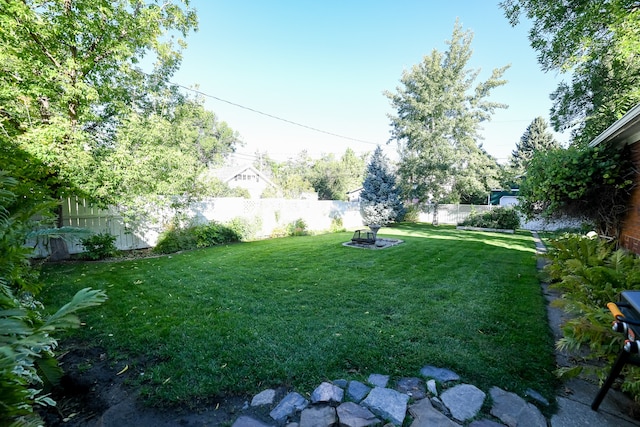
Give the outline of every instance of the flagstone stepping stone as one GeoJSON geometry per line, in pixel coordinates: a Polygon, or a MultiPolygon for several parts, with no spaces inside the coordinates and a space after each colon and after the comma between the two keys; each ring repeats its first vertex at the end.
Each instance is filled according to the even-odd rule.
{"type": "Polygon", "coordinates": [[[304,409],[301,414],[299,427],[309,427],[332,426],[336,425],[337,417],[335,408],[327,405],[323,405],[321,406],[312,406],[304,409]]]}
{"type": "Polygon", "coordinates": [[[424,377],[428,378],[432,378],[439,382],[443,383],[451,381],[459,381],[460,379],[459,375],[452,371],[447,369],[434,367],[429,365],[422,368],[420,372],[424,377]]]}
{"type": "Polygon", "coordinates": [[[340,426],[349,427],[364,427],[381,425],[382,423],[371,411],[353,402],[346,402],[337,407],[337,415],[339,420],[340,426]]]}
{"type": "Polygon", "coordinates": [[[549,406],[549,401],[541,395],[541,394],[534,390],[529,388],[525,392],[525,396],[527,396],[539,403],[545,406],[549,406]]]}
{"type": "Polygon", "coordinates": [[[508,392],[496,387],[492,387],[489,392],[493,400],[493,404],[490,413],[504,423],[509,426],[547,427],[547,421],[536,406],[527,402],[515,393],[508,392]]]}
{"type": "Polygon", "coordinates": [[[251,402],[251,406],[273,405],[276,392],[272,389],[267,389],[254,396],[251,402]]]}
{"type": "Polygon", "coordinates": [[[287,417],[294,415],[297,411],[301,411],[307,406],[309,402],[305,398],[299,394],[295,392],[291,392],[285,396],[279,404],[270,412],[270,416],[275,420],[280,423],[285,421],[287,417]]]}
{"type": "Polygon", "coordinates": [[[468,384],[459,384],[443,392],[440,397],[444,404],[450,411],[453,418],[461,422],[474,418],[479,412],[483,404],[486,394],[475,386],[468,384]]]}
{"type": "Polygon", "coordinates": [[[438,392],[436,382],[436,381],[432,379],[428,381],[427,382],[427,388],[428,392],[437,397],[438,396],[438,392]]]}
{"type": "Polygon", "coordinates": [[[375,414],[381,417],[382,419],[391,421],[394,425],[399,426],[403,423],[407,410],[407,403],[409,399],[408,395],[399,392],[391,389],[379,387],[375,387],[368,395],[364,401],[362,401],[362,405],[368,408],[375,414]]]}
{"type": "Polygon", "coordinates": [[[396,390],[400,392],[408,395],[412,398],[416,400],[422,399],[426,397],[426,393],[423,381],[418,378],[413,377],[411,378],[404,378],[400,379],[397,383],[396,390]]]}
{"type": "Polygon", "coordinates": [[[345,379],[338,379],[331,382],[333,383],[333,384],[339,387],[344,389],[347,387],[348,383],[349,382],[345,379]]]}
{"type": "Polygon", "coordinates": [[[378,387],[385,388],[387,385],[389,380],[389,376],[387,375],[375,374],[371,374],[368,379],[367,382],[376,387],[378,387]]]}
{"type": "Polygon", "coordinates": [[[414,420],[411,424],[411,427],[459,427],[459,425],[451,420],[439,411],[433,407],[429,399],[421,399],[409,407],[409,411],[414,420]]]}
{"type": "Polygon", "coordinates": [[[344,394],[344,390],[337,386],[327,382],[323,382],[315,389],[311,396],[311,402],[316,403],[323,402],[339,404],[343,399],[344,394]]]}
{"type": "Polygon", "coordinates": [[[347,394],[349,398],[357,403],[361,402],[368,394],[370,392],[371,388],[360,382],[355,380],[350,382],[347,390],[347,394]]]}
{"type": "Polygon", "coordinates": [[[469,427],[504,427],[504,424],[498,423],[494,421],[485,419],[481,420],[479,420],[473,421],[470,425],[469,423],[469,427]]]}

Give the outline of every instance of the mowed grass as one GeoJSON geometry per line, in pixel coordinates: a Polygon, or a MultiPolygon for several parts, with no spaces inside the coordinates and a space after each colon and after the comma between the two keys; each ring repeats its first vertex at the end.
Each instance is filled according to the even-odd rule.
{"type": "Polygon", "coordinates": [[[406,243],[382,250],[364,250],[341,246],[352,233],[286,238],[243,243],[136,261],[58,264],[45,267],[43,299],[48,307],[61,306],[79,289],[89,286],[107,291],[109,301],[82,314],[85,326],[69,338],[105,348],[113,361],[114,373],[129,364],[126,375],[141,387],[152,404],[192,404],[226,394],[248,395],[270,387],[286,386],[309,394],[322,381],[340,378],[364,380],[371,373],[390,374],[394,379],[419,375],[420,368],[427,364],[451,369],[486,391],[493,385],[522,394],[531,387],[551,399],[555,391],[553,345],[535,265],[534,242],[528,232],[509,235],[459,231],[452,227],[406,224],[380,230],[381,237],[400,238],[406,243]]]}

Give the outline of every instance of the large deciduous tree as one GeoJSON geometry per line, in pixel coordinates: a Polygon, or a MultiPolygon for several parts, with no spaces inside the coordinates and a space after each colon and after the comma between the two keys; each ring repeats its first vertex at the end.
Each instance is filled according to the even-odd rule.
{"type": "Polygon", "coordinates": [[[347,148],[345,152],[340,159],[336,159],[332,154],[325,155],[320,159],[315,162],[311,170],[310,180],[315,190],[318,194],[319,199],[324,200],[346,200],[346,193],[357,188],[361,185],[365,170],[365,161],[363,157],[358,157],[352,149],[347,148]]]}
{"type": "MultiPolygon", "coordinates": [[[[51,195],[61,196],[71,188],[106,203],[118,203],[118,178],[108,171],[126,165],[128,175],[138,174],[137,195],[147,195],[157,190],[156,180],[176,183],[182,175],[193,181],[194,168],[192,159],[182,163],[162,155],[172,156],[177,145],[195,144],[195,149],[188,152],[204,162],[216,157],[213,153],[221,146],[232,147],[236,140],[229,137],[230,130],[218,122],[203,108],[201,102],[185,99],[168,81],[180,63],[184,37],[196,27],[196,16],[188,0],[82,0],[22,1],[0,0],[0,125],[4,146],[9,144],[41,162],[70,185],[58,187],[51,195]],[[144,61],[151,70],[143,73],[138,65],[144,61]]],[[[132,186],[124,186],[124,191],[133,191],[132,186]]]]}
{"type": "Polygon", "coordinates": [[[368,165],[366,171],[366,175],[362,185],[363,189],[360,195],[360,211],[365,225],[373,225],[384,226],[392,222],[402,219],[405,212],[396,183],[395,176],[388,167],[389,161],[379,145],[374,152],[368,165]]]}
{"type": "Polygon", "coordinates": [[[586,145],[640,101],[640,4],[634,0],[601,0],[579,1],[547,0],[504,0],[501,4],[512,25],[517,25],[522,15],[532,21],[533,25],[529,33],[531,45],[539,53],[538,59],[543,70],[564,72],[571,77],[571,82],[563,81],[551,97],[554,102],[551,112],[551,122],[556,131],[571,130],[572,140],[570,149],[553,149],[545,153],[537,153],[530,162],[520,193],[522,208],[529,214],[538,212],[555,217],[566,215],[587,219],[595,223],[601,233],[617,238],[620,223],[626,210],[626,202],[633,184],[630,178],[635,172],[628,156],[619,147],[601,146],[594,149],[586,145]]]}
{"type": "Polygon", "coordinates": [[[490,119],[496,108],[506,108],[506,105],[487,100],[492,90],[506,83],[502,77],[508,66],[495,69],[486,81],[475,83],[480,71],[470,69],[472,32],[463,30],[457,21],[447,51],[443,53],[435,49],[418,64],[403,73],[401,84],[394,93],[385,92],[397,113],[391,116],[392,140],[397,140],[400,156],[399,173],[406,198],[437,203],[460,200],[463,194],[472,194],[477,191],[476,184],[480,185],[484,177],[493,173],[493,167],[486,160],[487,155],[478,144],[481,123],[490,119]]]}
{"type": "Polygon", "coordinates": [[[551,113],[551,122],[556,130],[571,130],[575,142],[584,145],[598,135],[640,100],[640,4],[635,0],[601,0],[579,1],[549,0],[504,0],[501,4],[512,25],[517,25],[523,15],[534,23],[528,34],[532,47],[539,52],[538,58],[543,70],[566,72],[571,75],[571,82],[562,82],[552,96],[554,103],[551,113]]]}

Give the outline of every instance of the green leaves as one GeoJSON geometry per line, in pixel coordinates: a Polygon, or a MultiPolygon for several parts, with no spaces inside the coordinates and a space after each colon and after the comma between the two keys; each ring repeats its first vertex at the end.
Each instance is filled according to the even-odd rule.
{"type": "Polygon", "coordinates": [[[615,147],[599,146],[595,148],[578,148],[573,146],[566,149],[558,148],[536,153],[528,164],[527,172],[520,189],[520,209],[529,217],[539,214],[548,217],[558,217],[567,216],[593,222],[598,228],[600,232],[609,236],[616,236],[623,216],[626,211],[626,200],[632,185],[633,168],[627,152],[615,147]]]}
{"type": "Polygon", "coordinates": [[[52,229],[29,232],[37,225],[32,219],[34,214],[45,211],[50,205],[41,201],[43,196],[34,191],[30,198],[28,193],[17,196],[13,192],[18,183],[0,170],[0,400],[0,419],[6,422],[12,421],[20,425],[40,425],[33,411],[32,405],[54,403],[48,396],[40,394],[44,383],[55,383],[61,375],[53,352],[58,344],[53,334],[59,330],[79,325],[75,312],[101,303],[107,298],[103,291],[93,291],[88,288],[79,291],[72,300],[51,317],[44,319],[42,305],[34,296],[40,285],[37,280],[37,273],[31,268],[28,258],[31,251],[23,246],[27,236],[50,234],[52,229]]]}
{"type": "Polygon", "coordinates": [[[554,102],[551,114],[552,124],[556,130],[572,130],[572,135],[578,144],[586,144],[607,128],[612,123],[640,101],[640,59],[637,54],[640,49],[640,8],[635,0],[612,0],[574,1],[570,2],[559,0],[506,0],[500,3],[512,25],[518,24],[521,15],[534,22],[529,33],[532,48],[538,51],[538,60],[544,71],[556,70],[571,75],[570,82],[563,81],[551,96],[554,102]]]}
{"type": "MultiPolygon", "coordinates": [[[[611,364],[620,350],[624,335],[612,332],[611,327],[612,316],[606,308],[606,303],[618,301],[621,291],[640,289],[640,261],[634,254],[621,250],[614,250],[614,244],[603,239],[574,235],[566,235],[550,242],[551,247],[548,256],[550,262],[545,269],[553,281],[552,287],[561,291],[562,296],[558,303],[564,310],[572,315],[563,328],[564,337],[558,341],[556,346],[561,350],[577,351],[587,346],[590,352],[585,355],[588,360],[606,360],[611,364]]],[[[636,397],[640,391],[640,371],[627,367],[625,374],[624,388],[634,392],[636,397]]],[[[576,366],[568,368],[560,369],[557,374],[566,378],[581,372],[582,367],[576,366]]],[[[608,366],[603,367],[597,362],[598,367],[588,366],[587,369],[605,378],[609,370],[608,366]]]]}
{"type": "Polygon", "coordinates": [[[444,53],[434,50],[419,63],[403,74],[395,93],[385,93],[397,111],[396,115],[390,116],[392,128],[392,139],[397,141],[401,158],[399,172],[403,182],[405,195],[409,198],[416,198],[423,202],[429,200],[439,203],[449,200],[472,199],[480,191],[489,189],[488,175],[498,175],[495,163],[477,143],[480,122],[489,120],[496,108],[507,108],[502,104],[488,101],[491,90],[507,83],[502,77],[508,66],[495,69],[487,80],[474,85],[480,71],[467,68],[472,52],[471,47],[472,35],[471,31],[463,31],[460,24],[456,21],[448,50],[444,53]],[[475,167],[480,164],[488,167],[475,167]]]}
{"type": "Polygon", "coordinates": [[[79,327],[79,320],[73,313],[83,309],[101,304],[107,300],[106,292],[99,290],[93,290],[90,288],[84,288],[77,292],[69,303],[67,303],[45,321],[44,326],[47,329],[65,329],[79,327]]]}

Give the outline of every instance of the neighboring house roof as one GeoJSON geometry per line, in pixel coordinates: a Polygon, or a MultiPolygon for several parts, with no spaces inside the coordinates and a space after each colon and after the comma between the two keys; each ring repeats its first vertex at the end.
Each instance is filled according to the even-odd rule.
{"type": "Polygon", "coordinates": [[[614,141],[621,145],[634,143],[640,141],[640,104],[638,104],[630,110],[621,118],[615,122],[597,137],[588,144],[591,148],[605,142],[614,141]]]}
{"type": "Polygon", "coordinates": [[[232,180],[238,175],[245,173],[249,171],[260,177],[265,182],[272,187],[277,188],[276,184],[275,184],[265,175],[253,166],[251,165],[246,165],[242,166],[234,166],[221,168],[214,171],[215,176],[225,183],[228,183],[232,180]]]}

